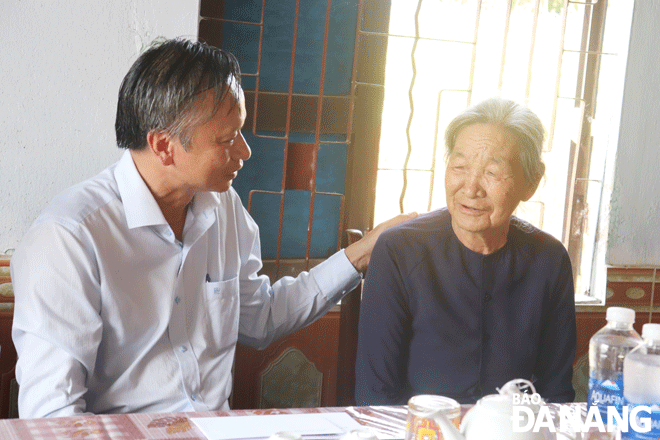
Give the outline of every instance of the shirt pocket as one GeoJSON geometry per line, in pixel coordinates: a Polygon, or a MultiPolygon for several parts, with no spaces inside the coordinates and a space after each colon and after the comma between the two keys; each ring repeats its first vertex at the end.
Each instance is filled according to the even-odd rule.
{"type": "Polygon", "coordinates": [[[207,340],[212,341],[214,346],[219,350],[231,349],[236,343],[238,336],[239,310],[239,278],[237,276],[227,280],[216,282],[205,282],[205,306],[207,317],[205,325],[207,340]]]}
{"type": "Polygon", "coordinates": [[[238,290],[239,280],[238,276],[234,276],[227,280],[214,282],[205,282],[206,296],[206,300],[211,302],[227,298],[231,296],[238,295],[238,290]]]}

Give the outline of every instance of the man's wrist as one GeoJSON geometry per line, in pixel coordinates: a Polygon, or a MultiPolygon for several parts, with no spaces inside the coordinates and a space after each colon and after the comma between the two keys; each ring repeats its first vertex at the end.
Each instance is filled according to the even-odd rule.
{"type": "Polygon", "coordinates": [[[345,248],[345,252],[346,256],[351,263],[354,267],[360,274],[364,274],[367,268],[370,256],[370,252],[367,253],[364,244],[363,246],[362,240],[354,243],[345,248]]]}

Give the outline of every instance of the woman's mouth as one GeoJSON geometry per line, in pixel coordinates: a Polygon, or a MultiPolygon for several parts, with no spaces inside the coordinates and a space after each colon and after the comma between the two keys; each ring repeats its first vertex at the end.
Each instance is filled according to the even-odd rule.
{"type": "Polygon", "coordinates": [[[461,211],[469,215],[479,215],[485,212],[485,210],[472,207],[465,205],[461,204],[459,205],[461,210],[461,211]]]}

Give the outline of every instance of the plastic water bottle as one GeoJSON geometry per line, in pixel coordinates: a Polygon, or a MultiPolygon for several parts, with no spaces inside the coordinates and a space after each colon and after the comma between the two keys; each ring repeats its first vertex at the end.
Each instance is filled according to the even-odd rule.
{"type": "MultiPolygon", "coordinates": [[[[660,324],[644,324],[642,331],[642,336],[644,343],[633,350],[625,357],[623,374],[624,380],[624,397],[630,413],[635,406],[642,405],[649,406],[652,412],[641,411],[637,413],[637,426],[642,426],[641,418],[648,418],[652,430],[646,433],[638,432],[634,429],[629,429],[627,434],[623,433],[621,438],[640,440],[655,440],[660,438],[660,324]]],[[[634,423],[629,424],[635,429],[634,423]]]]}
{"type": "Polygon", "coordinates": [[[609,307],[606,313],[607,324],[592,336],[589,346],[589,387],[587,404],[589,408],[593,406],[598,406],[603,422],[607,424],[607,406],[614,406],[621,415],[624,401],[623,365],[625,356],[642,342],[640,335],[634,330],[633,325],[635,318],[635,310],[619,307],[609,307]]]}

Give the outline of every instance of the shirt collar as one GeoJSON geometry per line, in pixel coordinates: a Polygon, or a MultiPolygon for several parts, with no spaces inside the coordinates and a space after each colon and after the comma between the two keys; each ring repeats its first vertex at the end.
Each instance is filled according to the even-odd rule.
{"type": "Polygon", "coordinates": [[[152,194],[137,170],[129,150],[127,150],[120,159],[114,171],[115,177],[120,195],[124,208],[128,228],[131,229],[144,226],[159,225],[167,225],[167,222],[163,215],[161,210],[152,194]]]}
{"type": "Polygon", "coordinates": [[[212,192],[204,191],[206,192],[200,192],[196,194],[191,202],[191,208],[192,213],[196,216],[200,216],[205,218],[214,220],[216,215],[215,209],[219,204],[219,202],[212,192]]]}

